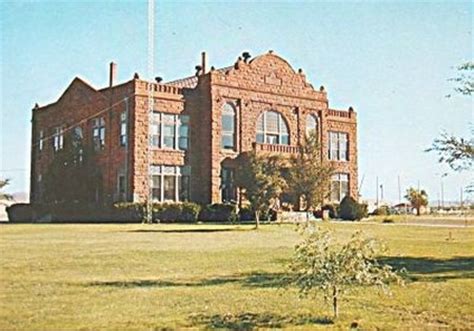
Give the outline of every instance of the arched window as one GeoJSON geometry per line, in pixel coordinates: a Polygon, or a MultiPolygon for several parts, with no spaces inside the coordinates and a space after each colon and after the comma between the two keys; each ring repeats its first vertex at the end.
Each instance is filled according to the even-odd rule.
{"type": "Polygon", "coordinates": [[[230,103],[226,103],[223,107],[222,111],[221,122],[222,129],[221,132],[221,148],[224,149],[231,149],[231,150],[235,149],[235,120],[236,114],[234,106],[230,103]]]}
{"type": "Polygon", "coordinates": [[[306,135],[309,136],[312,134],[313,134],[317,135],[318,131],[318,117],[315,115],[311,114],[307,116],[306,123],[306,135]]]}
{"type": "Polygon", "coordinates": [[[257,143],[278,144],[285,145],[289,145],[289,132],[287,124],[281,114],[277,112],[273,111],[264,111],[260,116],[257,121],[257,130],[256,139],[257,143]]]}

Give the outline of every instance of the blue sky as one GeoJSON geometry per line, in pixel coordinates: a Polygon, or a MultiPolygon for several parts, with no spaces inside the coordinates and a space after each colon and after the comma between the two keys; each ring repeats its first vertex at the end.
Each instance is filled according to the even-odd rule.
{"type": "MultiPolygon", "coordinates": [[[[454,85],[446,80],[455,75],[454,66],[472,58],[473,47],[472,26],[473,3],[469,2],[411,2],[407,1],[333,2],[172,2],[156,1],[155,70],[166,80],[192,75],[194,66],[199,63],[201,50],[207,51],[209,64],[217,67],[231,65],[244,50],[255,56],[271,49],[286,59],[296,68],[302,68],[315,87],[326,86],[331,107],[338,109],[356,108],[359,121],[359,177],[364,178],[361,191],[364,198],[375,198],[376,176],[384,187],[385,198],[398,202],[397,175],[401,178],[402,189],[418,184],[427,190],[432,201],[437,199],[440,187],[440,175],[449,169],[438,164],[436,156],[423,152],[443,129],[455,134],[468,136],[473,117],[472,98],[458,96],[445,98],[454,85]]],[[[117,1],[91,2],[71,1],[25,2],[1,2],[0,9],[1,30],[0,75],[1,104],[0,129],[0,177],[12,178],[10,192],[29,191],[29,158],[31,109],[36,102],[42,105],[56,101],[75,76],[80,76],[97,88],[107,86],[109,61],[118,62],[119,81],[129,80],[135,71],[145,76],[147,59],[147,3],[142,1],[117,1]]],[[[459,189],[473,179],[470,173],[457,174],[450,171],[444,179],[445,200],[459,199],[459,189]]]]}

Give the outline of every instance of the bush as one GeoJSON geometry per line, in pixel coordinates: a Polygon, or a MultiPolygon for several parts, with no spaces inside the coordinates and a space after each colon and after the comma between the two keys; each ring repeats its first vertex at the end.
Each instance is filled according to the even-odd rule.
{"type": "Polygon", "coordinates": [[[341,202],[339,208],[339,217],[345,220],[359,220],[367,216],[367,204],[360,204],[353,198],[349,196],[345,196],[341,202]]]}
{"type": "Polygon", "coordinates": [[[19,203],[18,204],[14,204],[6,208],[6,210],[10,222],[19,223],[26,222],[30,222],[34,221],[34,210],[31,204],[19,203]]]}
{"type": "Polygon", "coordinates": [[[255,214],[250,207],[244,207],[240,209],[238,214],[240,222],[241,221],[254,221],[255,219],[255,214]]]}
{"type": "Polygon", "coordinates": [[[114,219],[121,220],[140,221],[144,220],[146,213],[146,205],[143,203],[139,203],[123,202],[114,204],[113,215],[114,219]]]}
{"type": "Polygon", "coordinates": [[[185,203],[169,203],[153,204],[153,220],[158,220],[161,222],[197,222],[197,217],[201,208],[200,206],[194,203],[187,202],[185,203]]]}
{"type": "Polygon", "coordinates": [[[372,212],[373,215],[380,216],[386,216],[391,214],[390,209],[388,206],[380,206],[372,212]]]}
{"type": "Polygon", "coordinates": [[[198,218],[200,221],[223,222],[237,222],[237,216],[236,205],[232,204],[220,204],[216,203],[216,204],[207,205],[206,207],[202,209],[200,213],[198,218]]]}
{"type": "Polygon", "coordinates": [[[321,219],[322,217],[322,212],[325,212],[323,211],[328,210],[329,212],[329,217],[332,218],[336,218],[338,215],[337,211],[338,207],[337,205],[329,204],[325,204],[321,209],[321,219]]]}

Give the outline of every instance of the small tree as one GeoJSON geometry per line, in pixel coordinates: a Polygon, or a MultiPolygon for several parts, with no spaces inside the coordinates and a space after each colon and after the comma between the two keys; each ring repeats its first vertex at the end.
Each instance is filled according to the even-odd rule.
{"type": "Polygon", "coordinates": [[[295,205],[299,206],[299,202],[303,197],[306,205],[305,210],[307,211],[317,206],[322,206],[325,199],[329,197],[331,176],[334,170],[332,164],[322,158],[320,145],[315,134],[311,134],[306,138],[306,142],[301,146],[298,154],[290,159],[290,167],[288,170],[287,181],[290,196],[293,198],[295,205]]]}
{"type": "Polygon", "coordinates": [[[256,223],[254,228],[259,229],[260,216],[262,212],[267,213],[270,209],[271,205],[278,199],[286,184],[281,175],[281,159],[277,156],[260,157],[253,153],[244,153],[239,156],[239,166],[237,169],[235,181],[236,185],[244,190],[244,195],[250,203],[255,216],[256,223]]]}
{"type": "Polygon", "coordinates": [[[321,291],[326,299],[332,301],[334,318],[338,318],[339,306],[339,301],[342,296],[355,286],[377,286],[387,292],[389,283],[394,280],[402,284],[402,279],[387,265],[381,265],[377,262],[376,257],[382,247],[375,239],[363,239],[360,232],[356,232],[349,241],[341,245],[334,242],[334,239],[330,232],[316,227],[308,226],[304,232],[306,238],[295,247],[294,255],[290,265],[290,275],[287,283],[296,285],[299,289],[302,296],[317,296],[321,291]]]}
{"type": "MultiPolygon", "coordinates": [[[[0,200],[13,200],[13,196],[9,194],[1,192],[0,193],[0,200]]],[[[8,179],[0,179],[0,190],[1,190],[8,185],[10,180],[8,179]]]]}
{"type": "Polygon", "coordinates": [[[423,190],[420,191],[410,187],[407,191],[405,197],[411,204],[416,210],[417,216],[419,216],[421,207],[429,205],[428,204],[428,197],[427,193],[423,190]]]}

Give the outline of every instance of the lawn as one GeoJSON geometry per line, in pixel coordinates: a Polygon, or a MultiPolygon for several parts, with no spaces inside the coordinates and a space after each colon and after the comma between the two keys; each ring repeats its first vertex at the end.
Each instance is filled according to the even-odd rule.
{"type": "Polygon", "coordinates": [[[324,328],[347,329],[355,322],[362,329],[474,329],[474,228],[449,228],[394,225],[385,224],[325,223],[324,227],[331,227],[341,239],[348,238],[357,229],[384,241],[389,249],[382,258],[385,262],[407,269],[409,278],[405,287],[392,286],[392,296],[386,296],[371,288],[355,290],[341,306],[341,316],[335,323],[330,320],[331,308],[321,297],[316,300],[299,299],[296,289],[280,290],[280,278],[300,236],[292,225],[266,225],[254,232],[250,226],[184,225],[0,225],[0,330],[133,329],[142,330],[196,328],[223,328],[236,329],[269,328],[305,329],[324,328]]]}

